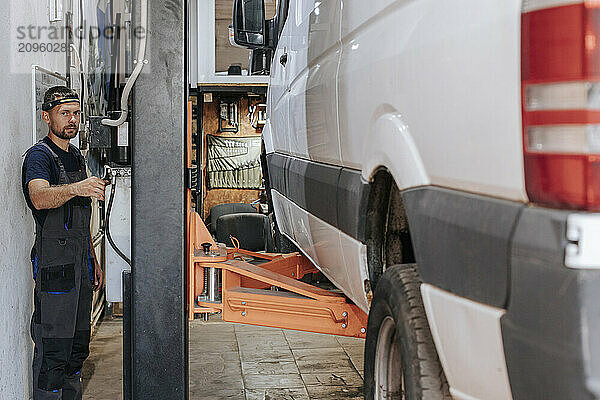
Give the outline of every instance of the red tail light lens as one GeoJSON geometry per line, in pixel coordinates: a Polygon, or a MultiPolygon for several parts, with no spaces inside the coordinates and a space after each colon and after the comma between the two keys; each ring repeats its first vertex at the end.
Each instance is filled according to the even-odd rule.
{"type": "Polygon", "coordinates": [[[522,93],[525,178],[527,192],[531,202],[558,207],[600,211],[600,1],[565,1],[566,5],[558,5],[556,0],[525,0],[522,18],[522,93]],[[536,3],[530,12],[527,3],[536,3]],[[546,2],[550,8],[542,8],[546,2]]]}
{"type": "Polygon", "coordinates": [[[600,203],[600,156],[567,155],[559,154],[528,154],[525,158],[525,166],[527,186],[527,192],[532,201],[554,206],[567,206],[574,208],[597,210],[600,203]]]}

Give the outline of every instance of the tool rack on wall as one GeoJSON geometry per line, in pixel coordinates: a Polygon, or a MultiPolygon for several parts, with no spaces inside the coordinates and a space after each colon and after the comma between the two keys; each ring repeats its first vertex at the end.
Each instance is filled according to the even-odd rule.
{"type": "Polygon", "coordinates": [[[262,125],[257,123],[258,118],[250,118],[252,107],[263,108],[266,100],[267,85],[261,84],[221,84],[200,86],[191,91],[191,97],[193,108],[192,135],[192,162],[198,166],[199,173],[198,186],[192,200],[192,206],[203,218],[207,216],[212,206],[223,203],[250,203],[261,197],[262,188],[256,187],[251,188],[243,187],[211,187],[208,177],[208,149],[207,136],[226,139],[254,138],[261,141],[262,125]],[[227,104],[227,110],[223,109],[222,104],[227,104]]]}

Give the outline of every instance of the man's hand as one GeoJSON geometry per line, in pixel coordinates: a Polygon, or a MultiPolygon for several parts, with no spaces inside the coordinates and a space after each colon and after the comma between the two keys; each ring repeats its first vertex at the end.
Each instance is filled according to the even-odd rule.
{"type": "Polygon", "coordinates": [[[106,181],[94,176],[92,176],[84,180],[72,184],[73,188],[73,192],[75,196],[88,197],[93,197],[103,201],[104,199],[104,190],[106,185],[106,181]]]}
{"type": "Polygon", "coordinates": [[[100,266],[95,257],[94,258],[94,266],[95,264],[94,273],[94,289],[95,291],[99,290],[102,286],[103,282],[103,272],[100,266]]]}

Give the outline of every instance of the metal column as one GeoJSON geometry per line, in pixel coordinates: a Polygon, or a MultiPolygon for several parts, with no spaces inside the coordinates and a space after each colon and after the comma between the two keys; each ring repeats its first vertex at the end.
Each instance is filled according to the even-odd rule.
{"type": "MultiPolygon", "coordinates": [[[[146,57],[148,62],[134,86],[132,126],[132,295],[131,299],[132,355],[131,375],[132,399],[188,400],[188,376],[186,292],[185,243],[186,227],[184,193],[185,124],[187,111],[186,50],[186,0],[148,0],[148,21],[146,57]]],[[[133,2],[132,19],[134,26],[139,27],[139,2],[133,2]]]]}
{"type": "Polygon", "coordinates": [[[123,303],[123,400],[131,400],[132,396],[131,392],[132,388],[131,381],[132,354],[131,347],[132,343],[131,312],[131,272],[127,270],[122,272],[122,281],[123,295],[122,299],[123,303]]]}

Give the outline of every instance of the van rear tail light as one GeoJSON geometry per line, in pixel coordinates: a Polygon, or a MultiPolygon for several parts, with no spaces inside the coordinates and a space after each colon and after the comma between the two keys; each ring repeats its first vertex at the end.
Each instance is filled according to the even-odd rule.
{"type": "Polygon", "coordinates": [[[525,180],[528,196],[532,202],[555,207],[600,211],[600,0],[581,1],[555,0],[524,0],[522,19],[522,89],[523,141],[525,164],[525,180]]]}

